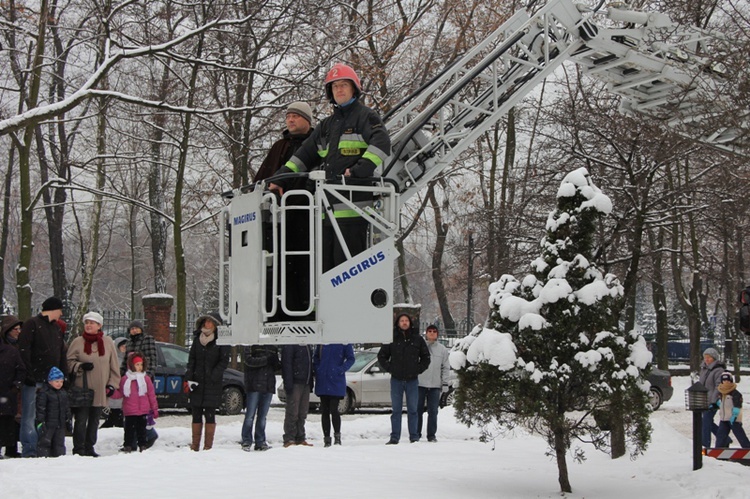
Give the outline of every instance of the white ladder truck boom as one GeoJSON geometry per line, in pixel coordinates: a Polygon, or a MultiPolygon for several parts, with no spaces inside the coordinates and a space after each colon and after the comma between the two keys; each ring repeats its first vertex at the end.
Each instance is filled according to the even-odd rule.
{"type": "Polygon", "coordinates": [[[323,170],[308,173],[313,190],[289,190],[279,198],[267,190],[265,182],[237,189],[225,195],[230,201],[221,214],[227,230],[220,243],[220,313],[226,324],[219,331],[220,344],[265,344],[386,343],[392,340],[394,263],[397,255],[394,245],[399,231],[399,213],[403,204],[450,165],[557,68],[567,61],[580,65],[585,73],[608,82],[608,90],[620,96],[622,111],[670,118],[664,123],[707,144],[729,151],[741,146],[743,137],[738,128],[718,128],[705,132],[711,117],[700,104],[718,98],[722,69],[701,55],[714,38],[698,28],[677,26],[664,14],[637,12],[610,6],[606,11],[586,9],[566,0],[551,0],[536,12],[518,11],[495,32],[398,105],[384,119],[391,137],[392,152],[371,186],[347,185],[344,179],[326,179],[323,170]],[[348,260],[325,272],[322,265],[322,216],[330,206],[330,198],[346,204],[369,223],[370,245],[364,252],[351,256],[334,218],[330,222],[343,247],[348,260]],[[311,299],[297,309],[287,295],[300,289],[287,289],[286,263],[296,257],[309,263],[309,278],[303,292],[311,299]],[[287,217],[303,213],[310,239],[303,250],[287,241],[287,217]],[[364,209],[346,200],[352,190],[374,193],[375,204],[364,209]]]}

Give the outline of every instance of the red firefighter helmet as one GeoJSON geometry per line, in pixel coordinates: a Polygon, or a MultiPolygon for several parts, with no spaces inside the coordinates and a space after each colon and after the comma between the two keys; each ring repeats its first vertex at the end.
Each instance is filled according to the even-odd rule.
{"type": "Polygon", "coordinates": [[[330,69],[325,78],[325,89],[327,97],[333,102],[332,87],[333,82],[341,80],[351,80],[355,88],[354,96],[359,96],[361,92],[361,85],[360,80],[354,69],[347,65],[341,63],[337,63],[330,69]]]}

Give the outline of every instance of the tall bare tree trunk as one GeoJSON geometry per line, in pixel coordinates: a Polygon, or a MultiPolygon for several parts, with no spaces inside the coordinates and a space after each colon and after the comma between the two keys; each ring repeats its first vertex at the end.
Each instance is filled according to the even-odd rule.
{"type": "Polygon", "coordinates": [[[438,303],[443,321],[446,334],[456,335],[455,322],[450,311],[446,289],[443,281],[442,268],[442,260],[445,248],[446,238],[449,227],[443,220],[442,210],[447,207],[447,197],[444,199],[442,209],[435,196],[434,189],[435,184],[432,184],[429,188],[427,195],[434,212],[434,220],[437,238],[432,258],[432,275],[438,303]]]}
{"type": "MultiPolygon", "coordinates": [[[[21,207],[21,246],[19,254],[19,262],[16,272],[18,307],[18,316],[22,321],[32,316],[31,305],[33,292],[31,287],[29,273],[33,252],[33,212],[30,175],[30,154],[36,125],[30,125],[24,129],[23,141],[19,150],[19,176],[21,207]]],[[[36,48],[30,76],[31,81],[27,103],[28,110],[37,107],[39,93],[41,82],[43,56],[45,48],[45,39],[49,9],[48,0],[41,0],[36,48]]]]}
{"type": "MultiPolygon", "coordinates": [[[[153,116],[154,124],[151,140],[150,153],[151,166],[148,177],[149,205],[155,209],[150,211],[150,228],[152,255],[154,270],[154,289],[156,293],[166,293],[166,286],[167,282],[166,271],[167,242],[168,238],[167,229],[167,222],[161,214],[165,212],[165,195],[163,181],[163,173],[164,167],[163,162],[162,145],[167,118],[165,112],[158,112],[153,116]]],[[[164,67],[159,84],[157,99],[161,101],[166,100],[169,81],[170,70],[168,62],[164,67]]]]}
{"type": "Polygon", "coordinates": [[[10,208],[10,201],[11,195],[15,156],[16,144],[12,144],[8,152],[8,165],[4,180],[2,219],[0,223],[0,298],[5,296],[5,261],[7,250],[9,235],[8,230],[9,226],[10,208]]]}
{"type": "Polygon", "coordinates": [[[650,245],[653,252],[652,257],[651,282],[652,294],[652,303],[655,311],[656,319],[656,326],[655,341],[657,349],[656,364],[659,369],[668,369],[668,322],[667,305],[663,271],[663,257],[660,248],[663,248],[665,231],[664,227],[659,227],[657,235],[654,237],[652,232],[649,232],[650,245]]]}
{"type": "Polygon", "coordinates": [[[412,303],[412,299],[408,280],[404,255],[405,252],[402,238],[398,238],[396,242],[396,248],[399,254],[397,259],[398,279],[400,284],[404,303],[412,303]]]}
{"type": "MultiPolygon", "coordinates": [[[[175,342],[180,345],[184,345],[187,327],[187,317],[186,304],[187,294],[186,269],[182,233],[182,196],[184,184],[184,174],[187,162],[191,130],[192,114],[188,113],[184,118],[179,157],[177,168],[175,188],[173,202],[174,219],[173,230],[173,241],[176,267],[177,295],[176,300],[177,316],[175,342]]],[[[193,107],[196,89],[196,83],[200,65],[196,63],[192,69],[187,103],[187,107],[193,107]]],[[[201,59],[204,37],[200,35],[196,51],[196,59],[201,59]]]]}
{"type": "MultiPolygon", "coordinates": [[[[83,269],[79,305],[76,311],[72,329],[74,337],[82,333],[82,317],[89,309],[95,273],[99,259],[99,240],[103,197],[101,193],[105,187],[106,175],[106,162],[105,158],[106,148],[107,112],[107,105],[106,98],[100,98],[97,117],[97,152],[96,191],[93,196],[89,228],[90,240],[83,269]]],[[[106,81],[102,81],[103,85],[106,86],[106,81]]]]}
{"type": "Polygon", "coordinates": [[[127,208],[129,213],[128,228],[130,243],[131,267],[131,304],[130,308],[131,314],[131,319],[142,318],[142,303],[139,297],[141,290],[141,284],[140,267],[138,263],[139,255],[137,250],[138,246],[138,216],[139,210],[137,205],[131,204],[127,208]]]}
{"type": "MultiPolygon", "coordinates": [[[[680,218],[679,208],[675,207],[673,211],[673,220],[671,230],[671,247],[670,258],[675,292],[679,302],[687,315],[690,346],[690,367],[692,372],[697,372],[701,361],[700,340],[701,325],[699,312],[698,291],[701,285],[700,275],[696,272],[692,272],[691,289],[686,289],[683,282],[682,265],[685,255],[683,237],[687,237],[693,266],[697,266],[699,262],[698,242],[692,217],[688,213],[687,228],[685,222],[680,218]]],[[[675,180],[679,181],[680,174],[678,165],[676,178],[670,166],[667,170],[667,177],[670,184],[670,191],[676,192],[675,180]]],[[[689,176],[686,165],[684,178],[681,186],[686,192],[689,176]]]]}

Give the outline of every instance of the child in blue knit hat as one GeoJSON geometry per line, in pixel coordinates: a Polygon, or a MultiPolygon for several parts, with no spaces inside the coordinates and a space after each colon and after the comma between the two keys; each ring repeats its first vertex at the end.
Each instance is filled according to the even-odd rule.
{"type": "Polygon", "coordinates": [[[71,419],[71,415],[66,391],[62,389],[64,381],[64,376],[60,369],[54,366],[50,369],[47,379],[48,383],[37,392],[36,403],[36,418],[35,423],[38,435],[37,452],[37,457],[58,457],[66,454],[65,441],[65,433],[71,419]]]}

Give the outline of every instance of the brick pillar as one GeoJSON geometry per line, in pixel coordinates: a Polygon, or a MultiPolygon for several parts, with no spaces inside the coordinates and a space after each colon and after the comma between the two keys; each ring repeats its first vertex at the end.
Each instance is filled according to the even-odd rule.
{"type": "Polygon", "coordinates": [[[172,304],[174,300],[172,296],[163,294],[143,295],[142,300],[144,315],[146,321],[145,328],[147,333],[152,335],[156,341],[165,342],[170,342],[170,320],[172,304]]]}

